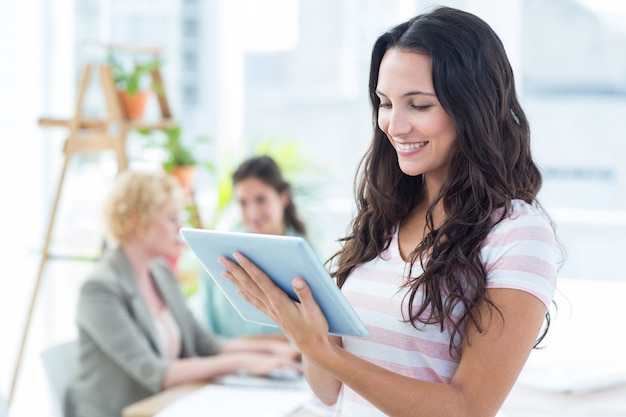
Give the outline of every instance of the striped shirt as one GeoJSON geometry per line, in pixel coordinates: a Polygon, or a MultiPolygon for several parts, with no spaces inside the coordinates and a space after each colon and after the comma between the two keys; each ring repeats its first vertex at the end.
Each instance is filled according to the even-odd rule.
{"type": "MultiPolygon", "coordinates": [[[[390,246],[376,258],[355,268],[343,286],[342,291],[370,331],[370,336],[363,338],[344,337],[343,344],[346,350],[364,359],[393,372],[421,380],[443,383],[450,383],[460,360],[450,355],[449,343],[451,329],[447,328],[442,332],[439,325],[426,325],[418,323],[418,330],[405,321],[407,309],[403,303],[407,290],[403,286],[408,265],[400,256],[396,231],[390,246]]],[[[481,257],[487,272],[487,288],[515,288],[536,295],[548,308],[555,290],[557,253],[554,233],[548,220],[534,207],[520,200],[513,200],[511,208],[511,214],[492,229],[481,246],[481,257]]],[[[343,385],[336,416],[346,417],[385,416],[347,386],[343,385]]],[[[413,268],[413,275],[422,273],[418,262],[413,268]]],[[[460,348],[463,335],[457,335],[454,343],[460,348]]],[[[458,305],[453,315],[461,314],[463,306],[458,305]]],[[[497,211],[492,218],[499,218],[497,211]]]]}

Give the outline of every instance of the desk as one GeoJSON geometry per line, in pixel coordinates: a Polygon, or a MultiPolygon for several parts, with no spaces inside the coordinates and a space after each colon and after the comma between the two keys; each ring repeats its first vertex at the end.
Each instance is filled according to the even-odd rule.
{"type": "MultiPolygon", "coordinates": [[[[191,393],[207,385],[206,383],[189,383],[170,388],[147,398],[132,404],[124,408],[122,413],[122,417],[152,417],[169,405],[186,395],[191,393]]],[[[295,411],[286,417],[324,417],[303,407],[295,411]]]]}
{"type": "Polygon", "coordinates": [[[176,386],[168,389],[147,398],[139,401],[128,406],[123,409],[122,417],[152,417],[158,412],[178,399],[206,385],[203,383],[192,383],[176,386]]]}

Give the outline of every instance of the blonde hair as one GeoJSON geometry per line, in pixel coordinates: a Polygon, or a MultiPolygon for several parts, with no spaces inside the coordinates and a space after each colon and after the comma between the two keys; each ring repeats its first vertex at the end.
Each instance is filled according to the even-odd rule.
{"type": "Polygon", "coordinates": [[[104,221],[110,238],[120,244],[125,242],[137,232],[145,228],[163,206],[172,199],[180,201],[182,195],[180,187],[176,179],[161,171],[126,171],[118,175],[109,194],[104,206],[104,221]]]}

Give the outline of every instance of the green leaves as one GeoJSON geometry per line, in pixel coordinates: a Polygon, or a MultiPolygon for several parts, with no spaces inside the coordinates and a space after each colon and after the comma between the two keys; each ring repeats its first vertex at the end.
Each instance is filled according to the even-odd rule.
{"type": "Polygon", "coordinates": [[[167,152],[167,156],[163,164],[164,169],[168,172],[171,172],[174,167],[181,166],[189,166],[197,164],[197,160],[192,151],[183,145],[181,138],[181,129],[180,125],[177,125],[172,128],[163,130],[166,136],[166,140],[163,147],[167,152]]]}
{"type": "Polygon", "coordinates": [[[124,65],[111,54],[108,59],[110,65],[113,73],[113,77],[117,88],[125,90],[129,96],[133,96],[142,89],[149,88],[157,91],[162,87],[152,80],[149,86],[145,85],[150,81],[152,72],[161,66],[161,61],[158,59],[153,59],[143,63],[134,62],[129,67],[124,65]]]}
{"type": "Polygon", "coordinates": [[[165,171],[171,173],[175,167],[200,165],[211,172],[214,172],[214,167],[212,163],[208,161],[204,161],[200,162],[196,156],[198,149],[193,145],[210,144],[211,138],[207,136],[199,136],[189,145],[185,143],[182,134],[182,129],[180,125],[176,125],[168,129],[161,129],[160,131],[164,135],[152,135],[152,131],[139,129],[138,132],[150,138],[150,142],[145,146],[155,149],[162,149],[164,156],[162,164],[165,171]]]}

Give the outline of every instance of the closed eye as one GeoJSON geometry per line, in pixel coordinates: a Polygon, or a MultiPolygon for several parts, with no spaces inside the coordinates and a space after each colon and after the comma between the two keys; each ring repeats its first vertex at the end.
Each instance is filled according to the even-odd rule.
{"type": "Polygon", "coordinates": [[[411,108],[420,111],[425,111],[432,107],[432,105],[428,104],[430,105],[411,105],[411,108]]]}

